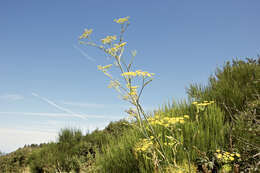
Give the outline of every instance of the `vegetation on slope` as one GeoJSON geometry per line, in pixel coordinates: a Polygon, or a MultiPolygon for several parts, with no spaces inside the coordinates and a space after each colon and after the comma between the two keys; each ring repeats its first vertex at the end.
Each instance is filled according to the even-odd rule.
{"type": "MultiPolygon", "coordinates": [[[[203,86],[196,84],[191,85],[188,90],[189,100],[185,102],[173,103],[165,106],[159,110],[155,110],[148,118],[154,129],[158,135],[158,139],[164,144],[164,149],[169,162],[164,162],[162,169],[158,169],[157,164],[164,158],[155,154],[156,147],[146,139],[138,128],[136,121],[130,122],[124,121],[112,122],[103,130],[96,130],[89,134],[83,135],[79,130],[71,129],[64,129],[60,132],[58,141],[55,143],[51,143],[35,147],[26,147],[4,156],[0,156],[0,168],[1,172],[21,172],[29,167],[31,172],[37,173],[44,172],[98,172],[102,173],[119,172],[129,173],[172,172],[193,172],[197,171],[206,172],[259,172],[260,162],[260,119],[259,115],[260,111],[260,58],[255,60],[250,59],[244,61],[236,60],[232,62],[227,62],[222,69],[217,69],[216,74],[210,77],[208,86],[203,86]]],[[[151,141],[155,140],[150,133],[151,141]]],[[[145,128],[149,125],[145,123],[145,128]]]]}

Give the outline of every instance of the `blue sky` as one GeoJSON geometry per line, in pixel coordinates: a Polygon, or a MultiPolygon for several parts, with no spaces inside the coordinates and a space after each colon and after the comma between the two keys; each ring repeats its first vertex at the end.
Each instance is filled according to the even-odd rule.
{"type": "Polygon", "coordinates": [[[105,65],[111,63],[99,50],[78,44],[78,38],[86,28],[94,28],[92,39],[98,42],[107,35],[119,33],[120,26],[112,21],[116,18],[130,16],[131,23],[124,38],[128,42],[126,55],[132,50],[137,50],[136,68],[156,73],[155,79],[144,92],[142,101],[146,110],[153,110],[169,100],[186,98],[185,89],[192,83],[207,83],[208,76],[214,73],[216,67],[221,67],[225,62],[234,58],[256,57],[260,52],[260,36],[259,32],[260,24],[260,0],[228,0],[208,1],[204,0],[188,1],[167,0],[163,1],[147,0],[140,1],[134,0],[128,1],[110,0],[79,0],[75,1],[49,0],[42,1],[30,0],[11,0],[7,1],[0,1],[0,139],[0,151],[10,152],[26,144],[54,141],[60,129],[65,127],[80,128],[85,132],[98,128],[102,128],[110,122],[126,117],[124,111],[129,105],[117,98],[117,93],[107,87],[109,81],[102,73],[97,70],[97,64],[105,65]]]}

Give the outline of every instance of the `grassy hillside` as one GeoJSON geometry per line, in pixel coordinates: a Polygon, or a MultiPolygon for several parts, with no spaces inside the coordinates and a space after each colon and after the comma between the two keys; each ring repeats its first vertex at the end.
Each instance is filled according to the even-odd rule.
{"type": "Polygon", "coordinates": [[[190,100],[177,103],[175,102],[162,106],[162,108],[151,113],[143,125],[146,130],[145,135],[138,125],[138,121],[124,121],[112,122],[103,130],[96,130],[89,134],[82,134],[78,129],[61,129],[57,142],[38,146],[29,146],[4,156],[0,156],[0,172],[16,172],[29,171],[33,173],[75,172],[96,173],[123,173],[184,172],[260,172],[260,166],[260,74],[260,57],[256,59],[248,59],[244,61],[236,60],[226,63],[223,68],[218,68],[215,74],[209,78],[209,83],[206,87],[195,83],[189,87],[187,91],[190,100]],[[157,133],[157,137],[152,135],[157,133]]]}
{"type": "Polygon", "coordinates": [[[0,156],[0,172],[12,173],[15,172],[29,172],[29,168],[28,166],[30,157],[32,152],[40,149],[43,145],[42,143],[40,146],[33,144],[29,146],[24,146],[23,148],[19,148],[19,149],[11,153],[0,156]]]}

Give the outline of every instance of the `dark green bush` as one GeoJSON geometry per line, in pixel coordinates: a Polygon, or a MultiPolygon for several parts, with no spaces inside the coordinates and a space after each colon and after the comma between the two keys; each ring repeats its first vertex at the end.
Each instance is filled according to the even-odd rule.
{"type": "Polygon", "coordinates": [[[129,124],[130,123],[125,120],[121,120],[114,122],[110,122],[108,126],[103,130],[99,130],[97,129],[91,133],[86,135],[84,138],[84,141],[91,143],[91,145],[99,150],[101,150],[102,146],[107,145],[109,142],[111,137],[118,137],[124,134],[124,131],[130,128],[129,124]]]}
{"type": "Polygon", "coordinates": [[[30,171],[33,173],[54,173],[57,169],[56,170],[57,160],[57,156],[59,152],[58,151],[55,143],[49,143],[49,144],[38,150],[34,151],[30,157],[29,161],[30,165],[30,171]]]}
{"type": "Polygon", "coordinates": [[[28,165],[28,160],[31,150],[30,152],[30,148],[21,148],[16,151],[2,156],[0,156],[0,172],[7,173],[11,172],[14,173],[19,173],[24,170],[25,170],[27,165],[28,165]]]}
{"type": "Polygon", "coordinates": [[[110,138],[107,145],[102,146],[102,152],[98,153],[96,163],[99,167],[99,172],[102,173],[115,172],[121,173],[119,172],[130,173],[139,173],[141,168],[141,166],[134,156],[133,151],[133,147],[137,141],[138,141],[140,136],[139,132],[133,129],[129,129],[122,134],[122,136],[116,137],[110,136],[110,138]]]}
{"type": "Polygon", "coordinates": [[[241,154],[243,161],[241,168],[245,172],[254,172],[260,171],[260,161],[259,163],[260,157],[260,136],[259,138],[260,132],[260,97],[256,100],[247,104],[247,108],[245,111],[241,112],[237,115],[237,119],[233,129],[233,136],[234,148],[238,150],[241,154]]]}
{"type": "Polygon", "coordinates": [[[209,82],[207,86],[203,86],[198,84],[192,84],[187,90],[188,96],[196,100],[212,100],[216,101],[219,106],[226,112],[228,119],[234,118],[233,115],[240,111],[244,111],[246,108],[246,103],[247,103],[256,99],[256,94],[260,92],[260,57],[256,60],[250,59],[244,60],[246,61],[240,60],[233,60],[232,63],[228,61],[223,68],[217,68],[215,74],[209,78],[209,82]]]}
{"type": "MultiPolygon", "coordinates": [[[[226,63],[222,69],[218,68],[214,76],[210,76],[208,85],[204,86],[196,84],[191,85],[187,92],[188,92],[190,98],[197,100],[214,100],[225,113],[225,117],[230,127],[228,131],[229,141],[229,147],[228,151],[236,151],[241,153],[243,164],[241,165],[241,171],[247,172],[253,171],[260,159],[259,152],[260,154],[260,142],[259,138],[260,130],[260,116],[259,118],[260,110],[260,56],[257,59],[235,60],[226,63]]],[[[259,171],[259,169],[255,172],[259,171]]]]}
{"type": "Polygon", "coordinates": [[[91,145],[85,141],[82,134],[80,130],[68,129],[62,129],[59,134],[57,143],[51,143],[43,146],[43,148],[33,153],[30,159],[30,166],[31,172],[36,173],[44,172],[48,173],[57,172],[69,172],[73,171],[79,173],[81,168],[88,160],[92,156],[89,149],[92,149],[91,145]]]}

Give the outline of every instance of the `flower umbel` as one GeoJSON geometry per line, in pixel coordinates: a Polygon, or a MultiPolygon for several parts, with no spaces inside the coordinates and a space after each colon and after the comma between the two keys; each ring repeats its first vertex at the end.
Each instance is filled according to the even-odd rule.
{"type": "Polygon", "coordinates": [[[115,35],[113,36],[107,36],[106,38],[102,39],[101,40],[103,44],[108,44],[115,40],[116,40],[116,36],[115,35]]]}
{"type": "Polygon", "coordinates": [[[130,17],[128,15],[127,17],[116,19],[114,19],[114,22],[121,24],[125,23],[126,22],[127,22],[130,17]]]}
{"type": "Polygon", "coordinates": [[[225,163],[230,163],[237,162],[241,160],[240,158],[240,154],[238,153],[231,153],[219,150],[220,149],[217,149],[215,155],[215,156],[220,162],[225,163]]]}
{"type": "Polygon", "coordinates": [[[126,44],[126,42],[124,42],[120,44],[114,44],[114,47],[111,48],[106,50],[108,54],[110,54],[112,56],[116,56],[116,54],[120,49],[121,48],[125,46],[126,44]]]}
{"type": "Polygon", "coordinates": [[[150,73],[139,70],[135,71],[137,72],[129,71],[131,72],[125,72],[120,75],[124,76],[133,77],[138,76],[147,77],[151,77],[155,74],[154,73],[150,73]]]}
{"type": "Polygon", "coordinates": [[[88,38],[89,36],[93,31],[93,29],[91,29],[87,30],[89,29],[85,29],[84,33],[78,38],[81,39],[88,38]]]}

